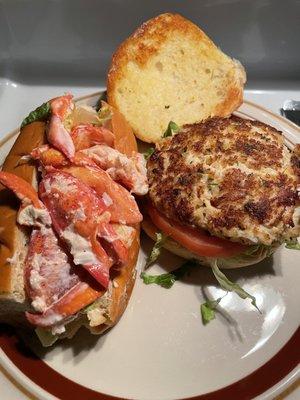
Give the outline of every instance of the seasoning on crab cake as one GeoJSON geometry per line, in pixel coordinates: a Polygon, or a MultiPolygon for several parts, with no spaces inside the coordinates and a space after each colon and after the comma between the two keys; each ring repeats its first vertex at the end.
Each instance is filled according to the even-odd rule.
{"type": "Polygon", "coordinates": [[[292,151],[285,145],[281,133],[274,128],[259,122],[233,116],[229,118],[215,118],[199,123],[183,126],[177,134],[161,140],[148,161],[149,196],[152,204],[147,208],[153,223],[163,231],[162,218],[177,231],[187,229],[185,240],[169,232],[164,232],[181,245],[187,248],[188,237],[202,233],[210,240],[222,238],[230,246],[234,243],[244,245],[240,250],[240,254],[248,250],[249,246],[258,245],[276,247],[286,240],[298,237],[300,233],[299,196],[299,159],[298,150],[292,151]],[[195,229],[189,234],[188,229],[195,229]]]}

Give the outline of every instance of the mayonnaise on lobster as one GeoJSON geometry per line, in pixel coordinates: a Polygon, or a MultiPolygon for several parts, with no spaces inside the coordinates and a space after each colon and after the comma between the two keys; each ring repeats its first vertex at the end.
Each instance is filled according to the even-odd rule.
{"type": "MultiPolygon", "coordinates": [[[[49,101],[50,109],[46,125],[39,131],[41,136],[46,131],[46,141],[30,149],[31,167],[40,172],[39,184],[34,186],[26,174],[0,171],[0,182],[14,193],[20,199],[21,204],[16,217],[18,226],[26,226],[32,229],[23,265],[26,299],[31,307],[25,312],[27,321],[34,326],[39,327],[39,335],[45,331],[53,335],[63,336],[71,322],[79,321],[98,333],[115,323],[124,310],[134,281],[134,267],[138,251],[139,222],[143,219],[132,193],[145,194],[148,188],[143,158],[137,152],[134,137],[123,116],[104,102],[103,106],[110,114],[105,120],[91,107],[75,105],[70,94],[49,101]]],[[[35,122],[21,130],[35,129],[35,122]]]]}

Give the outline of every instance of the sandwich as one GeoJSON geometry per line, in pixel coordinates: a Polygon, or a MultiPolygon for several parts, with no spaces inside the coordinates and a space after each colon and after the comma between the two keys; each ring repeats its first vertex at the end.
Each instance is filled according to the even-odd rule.
{"type": "Polygon", "coordinates": [[[215,310],[227,292],[234,292],[243,299],[250,299],[253,306],[261,313],[254,296],[246,291],[237,283],[230,280],[222,270],[249,266],[257,263],[272,255],[277,248],[285,243],[287,248],[300,249],[299,239],[300,233],[300,145],[291,150],[284,144],[282,133],[272,127],[257,121],[232,116],[227,118],[213,118],[202,122],[176,127],[176,133],[159,141],[147,162],[149,185],[148,199],[144,207],[143,229],[156,242],[146,264],[146,268],[159,257],[161,246],[189,261],[170,273],[152,276],[143,271],[141,277],[146,285],[154,283],[169,289],[176,281],[190,272],[191,267],[202,265],[210,266],[214,276],[225,293],[217,299],[207,299],[200,307],[203,324],[215,319],[215,310]]]}
{"type": "Polygon", "coordinates": [[[282,243],[296,239],[300,235],[299,156],[296,148],[293,152],[285,146],[281,132],[263,123],[232,116],[228,118],[213,118],[200,123],[185,125],[174,135],[161,140],[148,160],[149,198],[145,208],[148,216],[144,223],[144,229],[152,238],[158,229],[168,236],[164,246],[184,258],[198,260],[203,264],[212,265],[216,260],[220,268],[237,268],[255,264],[272,254],[282,243]]]}
{"type": "Polygon", "coordinates": [[[35,330],[44,346],[52,345],[59,338],[72,337],[81,326],[87,327],[92,334],[100,334],[117,322],[126,308],[135,280],[137,258],[139,250],[139,227],[142,217],[133,194],[142,196],[148,191],[144,157],[138,153],[135,138],[128,124],[120,112],[103,102],[98,112],[92,107],[75,104],[70,94],[48,101],[34,111],[23,121],[20,133],[6,159],[0,172],[0,292],[0,322],[35,330]]]}
{"type": "Polygon", "coordinates": [[[285,242],[288,248],[299,249],[300,223],[300,159],[299,144],[292,151],[285,145],[282,134],[274,128],[260,122],[232,116],[227,118],[214,118],[198,123],[176,127],[176,132],[165,138],[158,142],[147,163],[149,186],[148,200],[145,205],[143,227],[146,233],[156,241],[147,263],[146,267],[156,260],[160,253],[160,248],[164,247],[188,261],[171,273],[159,275],[152,275],[142,272],[141,276],[145,284],[155,283],[169,289],[174,282],[190,272],[191,267],[202,265],[209,266],[225,294],[217,299],[209,299],[200,306],[202,320],[205,325],[215,317],[215,310],[227,292],[234,292],[243,299],[250,299],[253,306],[261,313],[254,296],[247,292],[237,283],[230,280],[221,269],[228,269],[244,267],[257,263],[272,255],[277,248],[285,242]]]}
{"type": "MultiPolygon", "coordinates": [[[[146,284],[153,283],[169,288],[194,265],[206,265],[211,267],[215,277],[225,291],[235,291],[241,298],[250,298],[255,307],[255,298],[225,276],[221,269],[243,267],[258,263],[272,254],[284,242],[290,248],[299,248],[298,238],[300,234],[299,181],[299,145],[290,150],[285,144],[281,133],[272,127],[257,121],[242,119],[232,114],[243,102],[243,88],[246,81],[245,71],[240,63],[224,54],[206,35],[201,29],[180,15],[167,13],[158,16],[141,25],[115,52],[108,75],[108,102],[126,115],[137,137],[147,143],[155,143],[146,152],[149,193],[143,204],[143,229],[156,242],[144,268],[155,261],[163,247],[189,261],[170,273],[152,276],[143,271],[141,276],[146,284]]],[[[213,311],[221,299],[207,301],[201,308],[204,323],[215,317],[213,311]]]]}

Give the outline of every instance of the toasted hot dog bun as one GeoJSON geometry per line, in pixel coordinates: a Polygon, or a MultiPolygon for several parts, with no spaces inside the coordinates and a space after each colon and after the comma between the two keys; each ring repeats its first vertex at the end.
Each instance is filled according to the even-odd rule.
{"type": "MultiPolygon", "coordinates": [[[[28,249],[30,230],[25,229],[17,223],[17,216],[20,203],[12,192],[0,185],[0,322],[15,325],[26,323],[24,312],[30,308],[30,304],[25,292],[24,277],[24,264],[28,249]]],[[[111,327],[119,320],[126,307],[132,291],[136,274],[136,263],[139,251],[139,237],[140,227],[136,224],[134,237],[129,252],[128,262],[120,270],[116,272],[107,292],[91,306],[92,310],[88,313],[78,317],[80,324],[72,322],[75,327],[70,329],[72,333],[66,336],[73,336],[81,325],[85,325],[94,334],[99,334],[111,327]]],[[[34,122],[23,128],[4,162],[2,170],[13,173],[31,183],[34,188],[38,189],[38,177],[36,165],[22,159],[22,156],[27,155],[36,147],[46,143],[45,123],[39,122],[34,122]]],[[[115,141],[116,149],[128,155],[137,150],[136,140],[130,128],[120,113],[116,112],[112,120],[112,128],[117,132],[115,141]],[[124,136],[120,135],[123,129],[124,136]]]]}
{"type": "MultiPolygon", "coordinates": [[[[17,224],[17,217],[19,206],[19,202],[13,192],[5,188],[0,183],[0,322],[7,322],[11,324],[16,324],[25,321],[24,312],[29,306],[25,293],[24,284],[23,268],[28,246],[29,232],[17,224]]],[[[21,131],[9,153],[3,165],[2,170],[12,173],[22,178],[37,188],[37,170],[35,166],[21,160],[22,156],[30,153],[32,149],[45,143],[45,123],[41,122],[35,122],[24,127],[21,131]]]]}
{"type": "MultiPolygon", "coordinates": [[[[92,334],[100,334],[117,323],[125,310],[129,300],[134,284],[136,276],[136,266],[140,245],[140,225],[135,225],[136,230],[134,239],[129,250],[128,262],[120,270],[118,274],[113,280],[104,298],[99,300],[98,312],[103,314],[106,319],[103,323],[95,327],[91,326],[91,321],[85,324],[92,334]]],[[[137,151],[137,143],[132,130],[123,116],[119,111],[112,107],[111,106],[112,115],[110,129],[115,133],[115,148],[122,153],[131,156],[133,151],[137,151]]]]}
{"type": "Polygon", "coordinates": [[[125,310],[129,301],[136,277],[136,264],[140,247],[139,234],[139,227],[135,227],[137,228],[135,237],[129,251],[129,256],[127,264],[121,268],[118,275],[114,278],[104,299],[100,299],[97,311],[104,315],[105,321],[97,326],[91,326],[91,320],[84,324],[92,334],[100,334],[117,323],[125,310]]]}

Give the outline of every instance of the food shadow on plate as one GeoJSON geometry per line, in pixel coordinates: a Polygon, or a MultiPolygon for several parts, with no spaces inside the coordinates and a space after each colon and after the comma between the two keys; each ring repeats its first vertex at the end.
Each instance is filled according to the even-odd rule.
{"type": "Polygon", "coordinates": [[[110,331],[108,330],[100,335],[92,335],[86,328],[81,327],[72,339],[67,338],[59,340],[49,347],[43,347],[34,331],[23,327],[15,328],[4,324],[0,324],[0,337],[6,337],[13,338],[13,345],[21,354],[27,358],[36,359],[44,359],[47,355],[47,360],[50,360],[55,357],[55,353],[59,351],[63,352],[64,361],[68,361],[72,358],[75,364],[77,364],[89,354],[89,352],[97,347],[97,350],[103,346],[106,339],[106,334],[110,331]],[[72,351],[65,351],[70,349],[72,351]]]}
{"type": "MultiPolygon", "coordinates": [[[[281,275],[281,266],[280,262],[274,263],[274,257],[272,256],[256,264],[246,267],[234,269],[225,269],[223,271],[230,280],[234,282],[242,282],[241,285],[252,280],[258,281],[266,277],[271,277],[277,275],[281,275]]],[[[203,266],[199,265],[191,268],[180,280],[184,284],[192,285],[200,304],[208,300],[214,300],[208,293],[208,288],[213,287],[218,288],[219,286],[211,270],[208,266],[203,266]]],[[[243,342],[243,335],[237,319],[236,319],[219,304],[215,311],[220,322],[227,328],[229,337],[233,341],[243,342]]],[[[186,261],[182,258],[175,256],[167,250],[163,249],[159,258],[155,264],[159,265],[161,268],[167,272],[174,270],[186,261]]],[[[144,239],[141,244],[145,254],[150,254],[153,244],[151,240],[144,235],[144,239]]],[[[152,274],[150,267],[147,273],[152,274]]]]}
{"type": "Polygon", "coordinates": [[[78,363],[88,356],[89,352],[93,350],[101,348],[104,344],[106,339],[106,336],[109,330],[105,332],[100,335],[92,335],[86,327],[81,327],[74,336],[74,337],[70,339],[66,338],[58,341],[54,343],[51,347],[43,347],[39,341],[36,335],[31,335],[31,337],[23,337],[22,339],[35,355],[42,359],[46,357],[49,361],[56,357],[57,352],[62,352],[64,360],[62,361],[67,362],[72,360],[74,364],[78,363]]]}
{"type": "MultiPolygon", "coordinates": [[[[237,320],[231,316],[229,312],[227,312],[225,308],[224,309],[220,303],[217,308],[216,307],[215,312],[217,316],[223,325],[227,328],[228,334],[231,340],[233,341],[238,340],[241,344],[243,341],[243,337],[240,326],[239,325],[237,320]]],[[[197,291],[197,294],[199,298],[199,301],[203,301],[203,298],[206,301],[215,300],[209,296],[208,295],[204,287],[202,286],[200,290],[201,291],[197,291]],[[201,298],[201,300],[199,294],[201,293],[202,297],[201,298]]]]}

